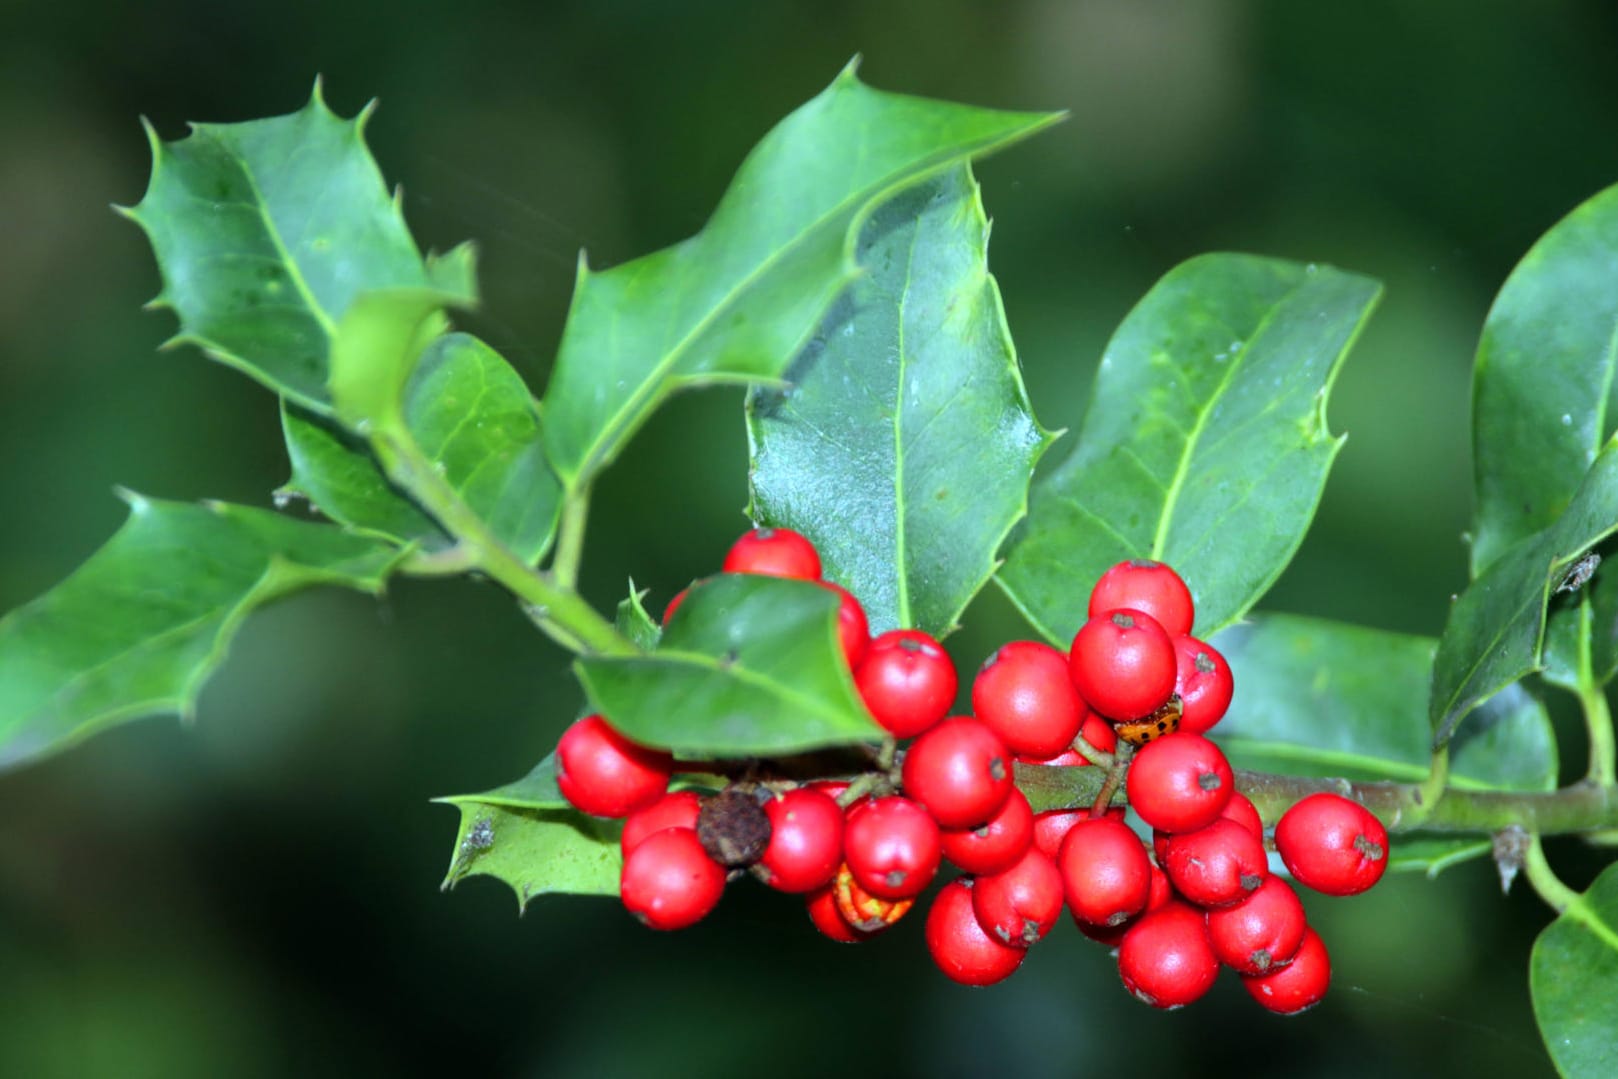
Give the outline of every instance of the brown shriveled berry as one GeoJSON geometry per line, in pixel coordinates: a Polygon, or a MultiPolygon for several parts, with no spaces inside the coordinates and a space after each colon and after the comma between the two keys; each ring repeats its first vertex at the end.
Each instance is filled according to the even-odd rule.
{"type": "Polygon", "coordinates": [[[733,785],[704,800],[697,821],[697,834],[709,856],[721,865],[735,867],[751,865],[761,857],[767,847],[771,834],[770,822],[754,791],[733,785]]]}

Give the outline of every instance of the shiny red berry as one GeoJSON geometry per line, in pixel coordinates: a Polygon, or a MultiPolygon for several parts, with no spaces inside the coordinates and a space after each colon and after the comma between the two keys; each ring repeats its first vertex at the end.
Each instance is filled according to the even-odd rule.
{"type": "Polygon", "coordinates": [[[1193,637],[1183,635],[1174,639],[1177,663],[1175,692],[1180,696],[1182,709],[1179,730],[1194,733],[1204,733],[1223,718],[1232,700],[1234,687],[1232,672],[1224,657],[1214,649],[1193,637]]]}
{"type": "Polygon", "coordinates": [[[1261,817],[1250,799],[1238,791],[1233,791],[1229,801],[1221,812],[1221,817],[1232,820],[1246,828],[1261,839],[1265,833],[1261,817]]]}
{"type": "Polygon", "coordinates": [[[1302,884],[1329,895],[1344,896],[1361,893],[1380,881],[1388,862],[1388,835],[1382,823],[1363,805],[1334,794],[1321,792],[1308,796],[1288,809],[1276,826],[1275,846],[1291,875],[1302,884]]]}
{"type": "Polygon", "coordinates": [[[1167,703],[1174,690],[1176,671],[1175,651],[1171,638],[1151,616],[1128,608],[1101,613],[1087,621],[1075,636],[1069,653],[1070,675],[1075,688],[1088,705],[1114,721],[1126,721],[1146,717],[1167,703]]]}
{"type": "Polygon", "coordinates": [[[588,814],[605,817],[622,817],[659,799],[666,792],[674,764],[670,755],[631,742],[597,714],[584,717],[570,726],[559,741],[555,756],[558,787],[565,798],[575,807],[588,814]]]}
{"type": "Polygon", "coordinates": [[[1067,832],[1057,856],[1057,865],[1062,875],[1067,903],[1075,918],[1095,925],[1115,926],[1144,909],[1150,894],[1151,878],[1150,864],[1141,841],[1127,825],[1111,817],[1079,819],[1067,832]]]}
{"type": "Polygon", "coordinates": [[[980,925],[992,937],[1002,943],[1017,947],[1028,947],[1043,937],[1055,923],[1061,913],[1065,898],[1063,878],[1052,859],[1031,847],[1016,864],[1000,873],[977,877],[972,892],[972,902],[980,925]]]}
{"type": "Polygon", "coordinates": [[[669,828],[644,837],[624,859],[620,884],[621,897],[627,909],[649,927],[661,930],[680,929],[695,923],[712,910],[721,897],[726,879],[726,870],[707,855],[694,829],[669,828]]]}
{"type": "Polygon", "coordinates": [[[788,791],[765,802],[763,808],[771,826],[770,840],[757,864],[766,884],[778,890],[790,893],[808,892],[823,886],[831,881],[842,861],[844,813],[833,798],[821,791],[805,787],[788,791]]]}
{"type": "Polygon", "coordinates": [[[695,790],[666,793],[656,801],[633,812],[625,820],[620,841],[621,851],[626,855],[642,840],[655,832],[673,827],[696,828],[700,809],[700,798],[695,790]]]}
{"type": "Polygon", "coordinates": [[[1226,907],[1240,902],[1258,889],[1268,875],[1267,859],[1261,839],[1237,822],[1220,818],[1194,832],[1172,834],[1167,841],[1163,867],[1175,889],[1188,901],[1205,908],[1226,907]]]}
{"type": "Polygon", "coordinates": [[[1320,1002],[1329,988],[1331,971],[1329,955],[1322,940],[1313,928],[1305,927],[1302,943],[1289,963],[1266,974],[1242,977],[1243,986],[1257,1002],[1269,1011],[1283,1015],[1298,1014],[1320,1002]]]}
{"type": "Polygon", "coordinates": [[[725,573],[766,575],[814,580],[821,576],[822,568],[818,553],[809,540],[799,533],[788,528],[757,528],[745,534],[734,543],[725,557],[722,568],[725,573]]]}
{"type": "Polygon", "coordinates": [[[983,986],[999,982],[1015,971],[1026,954],[1026,948],[1009,946],[993,938],[983,929],[974,913],[972,895],[973,886],[969,879],[961,878],[950,882],[936,896],[928,913],[925,929],[927,947],[936,965],[947,977],[961,984],[983,986]]]}
{"type": "Polygon", "coordinates": [[[950,657],[933,637],[917,629],[888,630],[871,641],[855,673],[855,684],[868,710],[879,724],[898,738],[915,737],[944,718],[953,704],[957,693],[957,675],[950,657]]]}
{"type": "Polygon", "coordinates": [[[1036,758],[1050,758],[1069,747],[1089,712],[1073,685],[1066,655],[1044,643],[1032,641],[1013,641],[999,648],[979,670],[972,687],[973,714],[998,734],[1015,755],[1036,758]]]}
{"type": "Polygon", "coordinates": [[[1139,750],[1130,765],[1125,783],[1129,804],[1149,826],[1171,833],[1194,831],[1207,826],[1220,816],[1234,791],[1232,771],[1223,753],[1211,742],[1199,735],[1177,732],[1152,741],[1139,750]]]}
{"type": "Polygon", "coordinates": [[[1147,560],[1130,560],[1116,564],[1104,573],[1093,588],[1087,614],[1092,617],[1120,608],[1139,610],[1152,616],[1171,637],[1190,633],[1193,624],[1194,606],[1189,590],[1177,573],[1166,564],[1147,560]]]}
{"type": "Polygon", "coordinates": [[[851,670],[857,669],[865,655],[870,643],[868,621],[862,606],[848,590],[831,581],[818,581],[820,585],[839,596],[840,604],[838,614],[837,631],[840,647],[851,670]]]}
{"type": "Polygon", "coordinates": [[[942,828],[971,828],[984,823],[1003,807],[1014,785],[1012,756],[1003,741],[983,723],[969,717],[950,717],[920,735],[906,752],[902,770],[902,781],[905,794],[925,807],[942,828]]]}
{"type": "Polygon", "coordinates": [[[1018,861],[1034,842],[1035,819],[1026,797],[1014,786],[1001,810],[983,824],[973,828],[941,830],[942,851],[945,857],[965,872],[975,875],[985,875],[1000,872],[1018,861]]]}
{"type": "Polygon", "coordinates": [[[1220,966],[1209,939],[1204,913],[1181,902],[1172,900],[1157,910],[1143,916],[1124,936],[1119,948],[1119,970],[1126,989],[1143,1002],[1160,1009],[1175,1009],[1193,1002],[1207,993],[1216,980],[1220,966]]]}
{"type": "Polygon", "coordinates": [[[1259,975],[1290,962],[1302,942],[1306,926],[1305,910],[1293,889],[1278,877],[1271,875],[1252,894],[1235,906],[1208,912],[1209,935],[1215,951],[1222,962],[1243,974],[1259,975]]]}
{"type": "Polygon", "coordinates": [[[1070,810],[1056,809],[1034,814],[1034,830],[1033,843],[1036,848],[1053,858],[1058,856],[1062,843],[1073,826],[1082,820],[1089,819],[1087,810],[1070,810]]]}
{"type": "Polygon", "coordinates": [[[901,796],[888,796],[854,806],[848,812],[844,836],[845,860],[854,878],[863,889],[879,899],[898,900],[912,898],[926,888],[936,874],[942,855],[940,832],[934,818],[917,802],[901,796]]]}

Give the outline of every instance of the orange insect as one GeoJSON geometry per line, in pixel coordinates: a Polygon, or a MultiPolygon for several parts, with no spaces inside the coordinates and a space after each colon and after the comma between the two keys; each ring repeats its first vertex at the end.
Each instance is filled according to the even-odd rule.
{"type": "Polygon", "coordinates": [[[1141,746],[1162,736],[1176,731],[1179,727],[1183,709],[1180,696],[1176,693],[1162,706],[1152,713],[1140,719],[1116,722],[1114,726],[1119,738],[1137,747],[1141,746]]]}

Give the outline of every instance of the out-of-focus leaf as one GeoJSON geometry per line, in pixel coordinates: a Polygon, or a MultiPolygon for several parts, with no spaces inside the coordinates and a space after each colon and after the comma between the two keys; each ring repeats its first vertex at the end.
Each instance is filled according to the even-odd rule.
{"type": "Polygon", "coordinates": [[[557,893],[611,896],[618,895],[622,865],[619,837],[622,822],[598,820],[571,809],[522,808],[513,803],[488,803],[475,795],[439,799],[458,808],[461,815],[450,867],[442,886],[447,890],[469,876],[486,875],[504,881],[516,892],[521,910],[536,896],[557,893]]]}
{"type": "Polygon", "coordinates": [[[1375,281],[1324,267],[1233,253],[1196,257],[1168,273],[1124,320],[1102,359],[1085,421],[1070,457],[1034,485],[1029,513],[997,578],[1011,599],[1049,640],[1066,644],[1086,618],[1085,598],[1102,572],[1123,559],[1154,559],[1172,564],[1193,591],[1199,635],[1206,636],[1240,618],[1280,574],[1303,538],[1341,440],[1326,429],[1326,399],[1336,372],[1381,292],[1375,281]]]}
{"type": "Polygon", "coordinates": [[[721,575],[695,584],[664,631],[658,651],[646,656],[581,658],[573,665],[593,707],[629,738],[691,758],[781,755],[833,745],[880,740],[884,735],[861,703],[836,636],[837,597],[828,590],[810,582],[751,575],[721,575]]]}
{"type": "Polygon", "coordinates": [[[152,178],[142,202],[124,212],[148,234],[163,276],[163,289],[152,305],[174,309],[181,323],[175,343],[189,342],[306,408],[329,415],[328,356],[335,328],[356,296],[371,289],[431,289],[470,304],[475,298],[470,250],[462,247],[442,259],[423,260],[362,138],[369,111],[348,122],[328,111],[317,88],[306,108],[290,115],[236,124],[194,124],[188,137],[165,144],[148,128],[153,156],[152,178]]]}
{"type": "Polygon", "coordinates": [[[102,728],[144,716],[168,712],[188,716],[204,681],[223,660],[235,631],[251,611],[282,595],[310,585],[334,584],[379,594],[400,553],[382,541],[256,509],[215,503],[199,505],[155,501],[129,494],[130,516],[122,528],[78,570],[50,591],[0,620],[0,766],[22,763],[71,744],[102,728]]]}
{"type": "Polygon", "coordinates": [[[1031,413],[994,281],[987,271],[988,226],[977,185],[964,163],[880,206],[861,233],[858,261],[865,272],[839,300],[787,373],[787,388],[753,390],[748,403],[754,518],[808,535],[820,552],[826,575],[859,595],[874,633],[907,626],[943,636],[995,568],[995,553],[1010,527],[1025,512],[1030,471],[1050,440],[1031,413]]]}
{"type": "Polygon", "coordinates": [[[1618,994],[1613,991],[1618,982],[1618,864],[1606,868],[1580,897],[1541,933],[1532,949],[1530,969],[1530,985],[1536,1019],[1550,1055],[1560,1073],[1570,1079],[1606,1079],[1618,1073],[1618,994]]]}
{"type": "Polygon", "coordinates": [[[642,602],[646,590],[637,590],[631,580],[629,595],[619,603],[616,614],[615,625],[619,632],[643,651],[650,652],[656,648],[662,635],[661,627],[646,610],[642,602]]]}
{"type": "Polygon", "coordinates": [[[1525,539],[1494,561],[1452,606],[1435,660],[1429,713],[1435,744],[1443,745],[1451,740],[1457,725],[1474,707],[1524,676],[1539,669],[1547,600],[1580,556],[1618,529],[1618,444],[1608,442],[1566,509],[1551,526],[1525,539]]]}
{"type": "Polygon", "coordinates": [[[778,124],[749,154],[704,230],[682,243],[599,274],[581,267],[545,405],[547,453],[568,491],[589,484],[668,394],[686,385],[777,380],[854,273],[853,245],[869,210],[908,186],[963,160],[993,151],[1053,123],[1056,115],[1000,112],[875,91],[858,81],[851,64],[828,89],[778,124]]]}

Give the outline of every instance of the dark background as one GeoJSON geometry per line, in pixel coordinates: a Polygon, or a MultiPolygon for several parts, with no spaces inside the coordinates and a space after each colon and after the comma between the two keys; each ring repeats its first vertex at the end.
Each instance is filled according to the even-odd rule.
{"type": "MultiPolygon", "coordinates": [[[[1110,331],[1157,277],[1190,254],[1232,248],[1331,263],[1380,277],[1389,292],[1336,387],[1330,419],[1351,436],[1328,486],[1316,528],[1264,606],[1436,635],[1466,572],[1469,359],[1491,296],[1527,245],[1572,207],[1618,177],[1618,12],[1610,4],[1106,2],[335,4],[0,4],[0,608],[25,603],[84,559],[123,518],[110,488],[265,504],[286,473],[272,398],[191,350],[156,353],[173,319],[139,311],[159,283],[144,237],[106,207],[140,199],[149,165],[139,115],[172,139],[188,120],[243,120],[297,109],[317,72],[339,113],[380,97],[369,140],[424,246],[479,241],[486,309],[473,324],[542,388],[581,246],[601,268],[695,232],[749,145],[859,53],[875,86],[1001,107],[1071,109],[1068,123],[980,167],[995,228],[993,259],[1036,409],[1048,427],[1076,426],[1095,361],[1110,331]]],[[[547,751],[580,702],[563,660],[490,585],[400,582],[382,603],[340,593],[300,596],[254,618],[202,696],[197,725],[143,721],[0,779],[0,1074],[21,1076],[973,1074],[1548,1075],[1528,1006],[1527,949],[1548,914],[1526,890],[1504,899],[1487,863],[1310,906],[1337,963],[1332,997],[1302,1019],[1273,1020],[1228,979],[1195,1008],[1160,1016],[1127,998],[1106,955],[1065,926],[1002,988],[963,991],[930,970],[917,917],[871,945],[844,949],[817,938],[794,901],[740,885],[706,924],[669,937],[640,929],[611,901],[542,899],[521,920],[505,886],[480,878],[440,895],[456,818],[428,797],[487,788],[519,775],[547,751]]],[[[716,562],[745,523],[745,449],[737,391],[682,397],[652,424],[600,489],[586,569],[589,594],[610,603],[632,573],[657,603],[716,562]]],[[[993,593],[976,604],[951,647],[964,670],[1020,628],[993,593]]]]}

